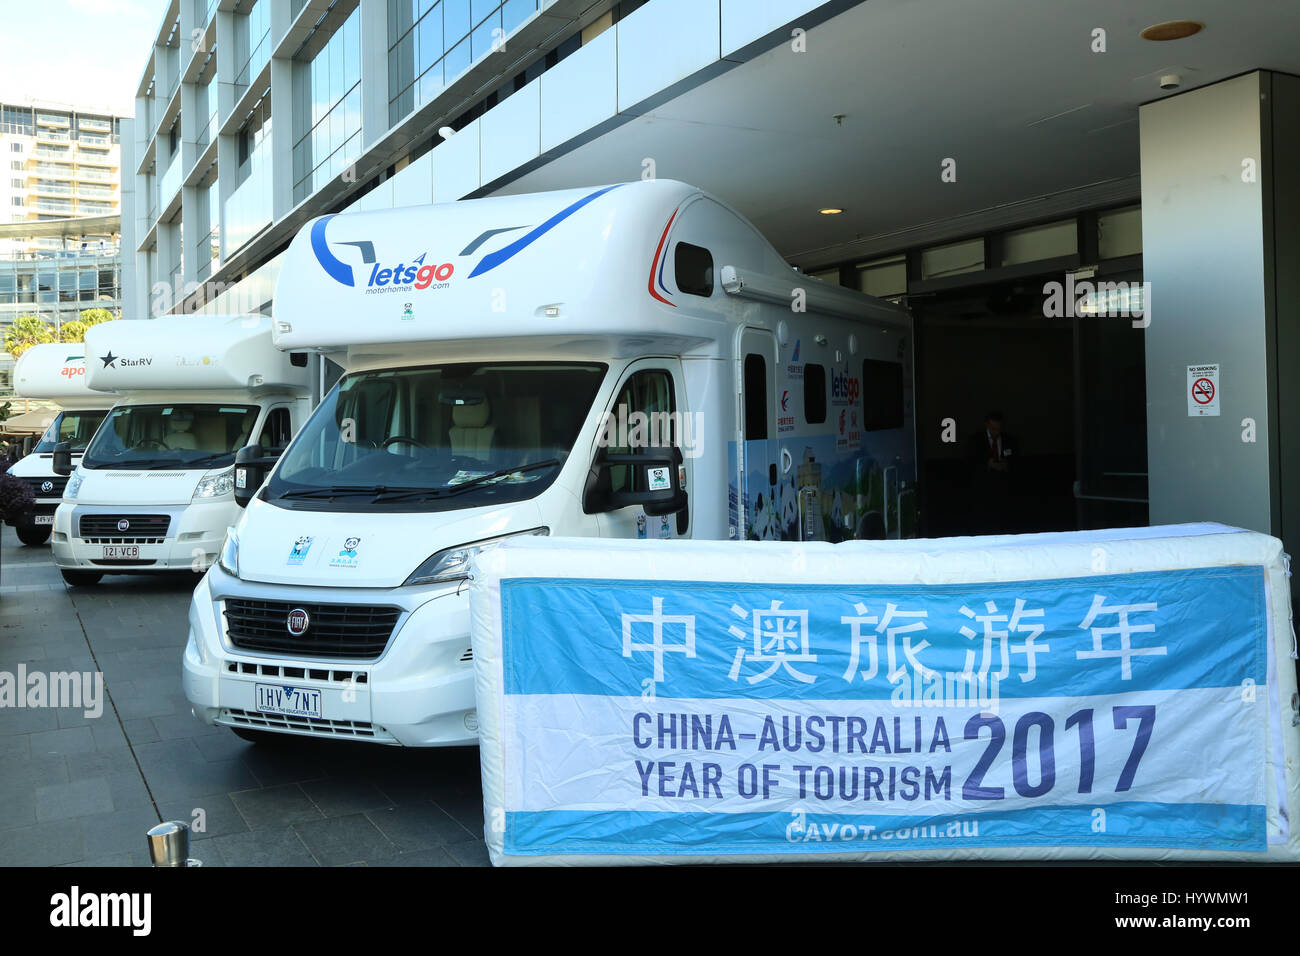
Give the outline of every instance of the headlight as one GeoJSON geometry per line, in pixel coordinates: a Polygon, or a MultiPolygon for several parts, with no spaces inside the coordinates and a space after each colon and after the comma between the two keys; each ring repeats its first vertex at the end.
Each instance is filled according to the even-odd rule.
{"type": "Polygon", "coordinates": [[[193,496],[194,499],[218,497],[232,493],[234,488],[234,472],[233,468],[224,472],[201,479],[197,486],[193,496]]]}
{"type": "Polygon", "coordinates": [[[72,474],[66,485],[63,494],[63,498],[68,499],[76,499],[83,481],[83,476],[79,469],[72,474]]]}
{"type": "Polygon", "coordinates": [[[218,557],[218,565],[223,571],[232,576],[238,578],[238,539],[233,527],[228,529],[218,557]]]}
{"type": "Polygon", "coordinates": [[[477,553],[511,538],[521,536],[549,536],[549,528],[540,527],[486,539],[442,550],[432,555],[421,564],[403,584],[407,586],[448,582],[467,579],[471,561],[477,553]]]}

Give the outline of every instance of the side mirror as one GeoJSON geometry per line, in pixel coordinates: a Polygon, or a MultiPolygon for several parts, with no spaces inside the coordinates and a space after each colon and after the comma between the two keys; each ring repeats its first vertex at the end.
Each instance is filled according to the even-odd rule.
{"type": "Polygon", "coordinates": [[[687,506],[688,498],[679,477],[683,456],[679,448],[672,446],[641,450],[630,453],[611,453],[602,448],[593,461],[584,489],[583,508],[586,514],[605,512],[629,506],[640,506],[649,517],[679,513],[687,506]],[[625,465],[632,474],[632,490],[613,491],[609,469],[625,465]]]}
{"type": "Polygon", "coordinates": [[[234,468],[234,495],[236,503],[242,508],[246,507],[260,488],[275,460],[266,458],[264,451],[260,443],[252,443],[236,452],[234,468]]]}
{"type": "Polygon", "coordinates": [[[52,467],[55,474],[65,477],[69,476],[73,472],[70,442],[59,442],[54,447],[52,458],[52,467]]]}

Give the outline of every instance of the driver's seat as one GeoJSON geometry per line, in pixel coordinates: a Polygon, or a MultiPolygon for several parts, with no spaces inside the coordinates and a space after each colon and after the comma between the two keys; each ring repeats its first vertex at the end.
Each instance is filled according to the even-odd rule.
{"type": "Polygon", "coordinates": [[[491,453],[496,427],[489,423],[491,415],[491,405],[485,396],[479,404],[454,406],[452,414],[453,423],[448,433],[452,454],[459,457],[469,457],[484,461],[488,460],[491,453]]]}

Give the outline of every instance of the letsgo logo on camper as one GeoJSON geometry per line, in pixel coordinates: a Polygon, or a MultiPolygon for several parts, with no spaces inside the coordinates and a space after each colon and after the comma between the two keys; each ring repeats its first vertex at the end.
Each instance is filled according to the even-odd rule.
{"type": "Polygon", "coordinates": [[[381,268],[377,262],[372,268],[367,285],[368,291],[373,288],[386,286],[395,288],[412,287],[418,290],[429,289],[435,281],[443,288],[454,272],[454,266],[448,262],[436,265],[424,263],[426,252],[409,265],[401,263],[391,268],[381,268]]]}
{"type": "Polygon", "coordinates": [[[845,403],[852,404],[856,403],[860,395],[861,384],[859,379],[846,373],[834,373],[831,377],[831,390],[832,400],[837,403],[845,403]]]}
{"type": "MultiPolygon", "coordinates": [[[[430,288],[446,288],[455,268],[449,261],[439,264],[425,263],[426,251],[417,258],[387,268],[378,263],[373,241],[367,240],[342,242],[336,241],[335,245],[350,246],[359,251],[363,264],[371,266],[366,284],[366,293],[394,291],[407,289],[426,290],[430,288]]],[[[311,248],[318,262],[328,276],[343,285],[355,288],[357,283],[353,268],[335,256],[325,237],[325,226],[334,217],[328,216],[314,222],[311,232],[311,248]]]]}

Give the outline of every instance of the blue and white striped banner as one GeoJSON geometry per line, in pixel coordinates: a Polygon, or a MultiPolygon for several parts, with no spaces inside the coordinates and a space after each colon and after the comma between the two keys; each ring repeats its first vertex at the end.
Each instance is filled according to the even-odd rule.
{"type": "Polygon", "coordinates": [[[1234,566],[986,584],[852,586],[505,577],[500,586],[502,692],[501,733],[512,800],[503,810],[504,850],[510,854],[766,854],[991,847],[1119,847],[1265,851],[1268,604],[1264,566],[1234,566]]]}

